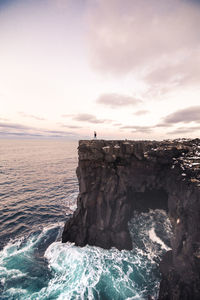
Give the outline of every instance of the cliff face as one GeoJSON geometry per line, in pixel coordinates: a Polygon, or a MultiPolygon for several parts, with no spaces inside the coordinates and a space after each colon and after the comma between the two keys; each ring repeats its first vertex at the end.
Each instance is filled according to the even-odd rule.
{"type": "Polygon", "coordinates": [[[95,140],[79,142],[79,164],[77,170],[77,174],[79,181],[79,194],[77,202],[78,206],[72,218],[66,222],[62,238],[62,242],[71,241],[80,246],[88,244],[108,248],[113,246],[119,249],[131,249],[132,245],[127,224],[135,210],[143,211],[159,208],[167,210],[173,227],[173,237],[171,243],[172,251],[167,252],[160,265],[162,276],[159,299],[200,299],[200,169],[200,140],[179,140],[159,142],[153,141],[113,141],[95,140]]]}

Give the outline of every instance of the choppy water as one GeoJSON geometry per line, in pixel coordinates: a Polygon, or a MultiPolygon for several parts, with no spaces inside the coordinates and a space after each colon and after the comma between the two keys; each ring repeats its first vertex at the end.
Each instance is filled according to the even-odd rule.
{"type": "Polygon", "coordinates": [[[171,230],[169,221],[163,211],[157,210],[141,214],[135,214],[129,225],[134,247],[132,251],[120,251],[116,249],[106,250],[96,247],[87,246],[82,248],[77,247],[70,243],[64,244],[60,242],[64,221],[69,217],[75,207],[78,190],[78,184],[75,172],[77,164],[77,143],[64,141],[11,141],[0,140],[0,269],[0,299],[67,299],[101,299],[105,300],[146,299],[148,294],[156,296],[158,289],[160,277],[158,266],[161,255],[169,248],[169,238],[171,230]]]}

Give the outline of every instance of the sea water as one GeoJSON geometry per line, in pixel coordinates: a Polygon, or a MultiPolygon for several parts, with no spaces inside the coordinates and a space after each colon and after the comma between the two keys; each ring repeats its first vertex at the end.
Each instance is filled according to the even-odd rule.
{"type": "Polygon", "coordinates": [[[135,213],[129,224],[129,228],[132,239],[133,247],[132,251],[112,249],[108,250],[93,246],[77,247],[72,243],[61,244],[61,237],[64,223],[72,214],[76,207],[76,200],[78,192],[78,183],[75,172],[77,165],[77,142],[52,140],[0,140],[0,299],[67,299],[101,299],[105,300],[142,299],[147,299],[148,295],[156,297],[159,289],[160,275],[158,265],[164,252],[170,249],[171,225],[165,212],[161,210],[150,211],[146,213],[135,213]]]}

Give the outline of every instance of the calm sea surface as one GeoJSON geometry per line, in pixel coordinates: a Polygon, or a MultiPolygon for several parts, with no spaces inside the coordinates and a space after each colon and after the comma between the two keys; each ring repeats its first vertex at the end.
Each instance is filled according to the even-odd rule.
{"type": "Polygon", "coordinates": [[[60,240],[65,219],[70,217],[76,207],[76,200],[78,192],[78,182],[76,176],[78,142],[51,140],[0,140],[0,299],[53,299],[101,299],[105,300],[146,299],[148,295],[157,295],[160,277],[158,266],[161,256],[169,247],[169,239],[171,232],[171,226],[165,213],[161,210],[151,211],[141,214],[135,214],[129,225],[134,247],[132,251],[120,251],[116,249],[106,250],[96,247],[87,246],[82,248],[77,247],[70,243],[62,244],[60,240]]]}

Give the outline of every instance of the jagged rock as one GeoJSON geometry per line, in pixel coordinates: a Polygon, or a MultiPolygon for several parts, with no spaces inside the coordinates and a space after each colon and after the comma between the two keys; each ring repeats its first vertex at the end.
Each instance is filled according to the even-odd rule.
{"type": "Polygon", "coordinates": [[[162,276],[159,299],[164,300],[187,300],[200,299],[200,139],[193,140],[169,140],[160,142],[154,141],[113,141],[95,140],[79,142],[79,164],[77,170],[80,191],[77,202],[77,209],[72,218],[66,222],[62,237],[63,242],[71,241],[80,246],[88,244],[106,248],[115,247],[119,249],[132,249],[132,244],[128,229],[127,224],[135,210],[142,211],[159,208],[167,210],[173,227],[173,237],[171,241],[172,251],[165,255],[160,265],[162,276]]]}

